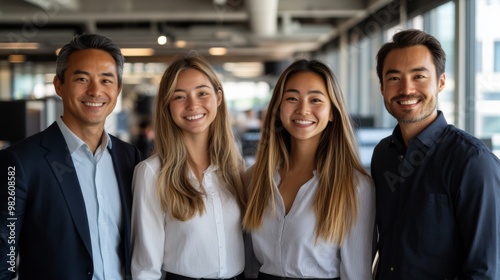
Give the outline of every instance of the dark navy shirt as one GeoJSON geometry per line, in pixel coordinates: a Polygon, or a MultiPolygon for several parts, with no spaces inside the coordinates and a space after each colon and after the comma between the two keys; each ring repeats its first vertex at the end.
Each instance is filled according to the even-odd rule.
{"type": "Polygon", "coordinates": [[[399,126],[396,126],[392,135],[382,140],[376,147],[372,158],[371,169],[376,188],[376,217],[379,233],[378,247],[380,260],[378,268],[377,279],[402,279],[406,280],[419,279],[500,279],[500,161],[481,141],[467,133],[447,123],[441,111],[435,121],[405,146],[399,126]]]}

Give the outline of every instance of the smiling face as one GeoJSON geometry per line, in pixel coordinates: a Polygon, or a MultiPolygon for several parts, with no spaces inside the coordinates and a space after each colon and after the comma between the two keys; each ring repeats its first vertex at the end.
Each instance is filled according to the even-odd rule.
{"type": "Polygon", "coordinates": [[[436,69],[430,52],[425,46],[419,45],[410,47],[395,49],[389,52],[385,59],[382,73],[383,77],[383,82],[381,89],[385,106],[388,112],[397,119],[400,124],[413,124],[418,123],[425,126],[431,123],[437,117],[437,95],[443,90],[445,83],[445,76],[443,73],[437,80],[436,73],[436,69]]]}
{"type": "Polygon", "coordinates": [[[203,134],[208,136],[208,129],[215,118],[217,114],[217,109],[221,102],[222,98],[222,92],[215,89],[206,75],[196,69],[188,68],[180,72],[177,78],[177,84],[170,100],[169,106],[172,118],[177,126],[181,128],[182,132],[185,136],[189,134],[193,135],[198,134],[203,134]]]}
{"type": "Polygon", "coordinates": [[[292,141],[311,140],[315,141],[319,143],[322,132],[324,131],[329,121],[333,120],[332,106],[325,83],[321,76],[312,72],[300,72],[290,76],[285,84],[282,98],[280,106],[280,119],[285,128],[291,135],[292,141]]]}
{"type": "Polygon", "coordinates": [[[117,98],[121,89],[118,85],[117,68],[114,60],[111,55],[104,51],[96,49],[87,49],[75,51],[69,56],[68,63],[68,67],[64,73],[65,81],[63,84],[56,76],[53,81],[57,95],[61,96],[63,103],[63,121],[75,134],[79,135],[79,132],[88,128],[93,127],[103,128],[106,118],[113,110],[116,104],[117,98]]]}

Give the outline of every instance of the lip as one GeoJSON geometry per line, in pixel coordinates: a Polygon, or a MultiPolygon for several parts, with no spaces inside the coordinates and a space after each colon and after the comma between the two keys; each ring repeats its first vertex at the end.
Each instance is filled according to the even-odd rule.
{"type": "Polygon", "coordinates": [[[298,119],[294,119],[293,121],[292,119],[292,124],[293,123],[297,126],[299,126],[304,127],[309,126],[315,123],[315,121],[309,120],[298,119]]]}
{"type": "Polygon", "coordinates": [[[415,106],[419,104],[422,100],[423,99],[415,96],[406,96],[408,97],[400,98],[396,98],[392,101],[394,102],[398,104],[398,105],[406,108],[410,108],[415,106]]]}
{"type": "Polygon", "coordinates": [[[93,107],[95,108],[104,106],[105,102],[96,102],[86,101],[82,101],[83,105],[87,107],[93,107]]]}
{"type": "Polygon", "coordinates": [[[195,114],[197,115],[192,115],[186,116],[183,118],[189,121],[196,121],[201,119],[207,114],[195,114]]]}

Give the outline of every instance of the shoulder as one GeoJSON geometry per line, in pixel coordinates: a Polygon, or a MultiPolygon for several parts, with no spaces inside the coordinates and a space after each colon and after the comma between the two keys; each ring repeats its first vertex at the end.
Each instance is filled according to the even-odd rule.
{"type": "Polygon", "coordinates": [[[355,173],[355,182],[357,193],[374,193],[374,183],[371,177],[360,172],[356,170],[355,173]]]}
{"type": "Polygon", "coordinates": [[[122,140],[110,134],[109,135],[112,142],[112,146],[111,151],[114,156],[123,157],[127,160],[132,162],[135,164],[139,162],[144,159],[144,157],[142,153],[133,145],[122,140]]]}
{"type": "Polygon", "coordinates": [[[442,144],[442,148],[446,154],[447,154],[458,160],[461,159],[461,162],[477,159],[482,160],[488,159],[498,163],[498,159],[491,151],[481,140],[466,132],[452,125],[448,125],[443,134],[442,137],[437,140],[438,144],[442,144]]]}
{"type": "Polygon", "coordinates": [[[115,147],[121,150],[135,151],[135,146],[122,140],[117,137],[110,134],[107,135],[109,135],[112,142],[113,148],[115,148],[115,147]]]}
{"type": "Polygon", "coordinates": [[[156,173],[160,171],[161,165],[159,157],[157,155],[153,155],[148,158],[138,163],[136,167],[135,168],[136,172],[145,172],[156,173]]]}
{"type": "Polygon", "coordinates": [[[54,130],[50,127],[45,130],[32,135],[24,139],[17,142],[3,150],[0,150],[6,153],[14,154],[20,157],[26,156],[31,157],[36,156],[37,152],[47,151],[42,142],[54,143],[54,140],[61,140],[65,145],[64,139],[61,134],[56,134],[54,130]]]}

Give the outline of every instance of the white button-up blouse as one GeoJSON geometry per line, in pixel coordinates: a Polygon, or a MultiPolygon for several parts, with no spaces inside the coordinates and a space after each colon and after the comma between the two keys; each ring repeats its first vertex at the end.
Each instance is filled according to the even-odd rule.
{"type": "Polygon", "coordinates": [[[358,216],[356,222],[341,247],[335,244],[326,242],[320,238],[316,239],[316,225],[317,221],[312,206],[318,184],[318,178],[315,171],[313,177],[300,188],[288,214],[285,214],[284,203],[277,187],[281,179],[277,171],[274,180],[276,212],[272,214],[272,207],[269,205],[264,216],[262,228],[251,232],[254,253],[257,260],[260,264],[260,272],[283,277],[304,278],[332,278],[339,277],[343,280],[359,280],[372,279],[371,270],[375,212],[375,192],[373,183],[362,175],[358,175],[359,181],[357,188],[358,216]]]}
{"type": "MultiPolygon", "coordinates": [[[[229,278],[237,275],[244,270],[244,249],[241,225],[241,214],[236,199],[225,190],[223,183],[217,176],[215,166],[211,165],[204,172],[202,184],[206,194],[204,200],[206,212],[186,221],[179,221],[163,211],[161,207],[156,184],[160,168],[160,162],[158,156],[153,156],[135,166],[133,182],[132,238],[132,275],[134,280],[147,279],[160,279],[162,272],[168,272],[194,278],[229,278]]],[[[190,172],[191,183],[201,189],[194,173],[190,172]]]]}

